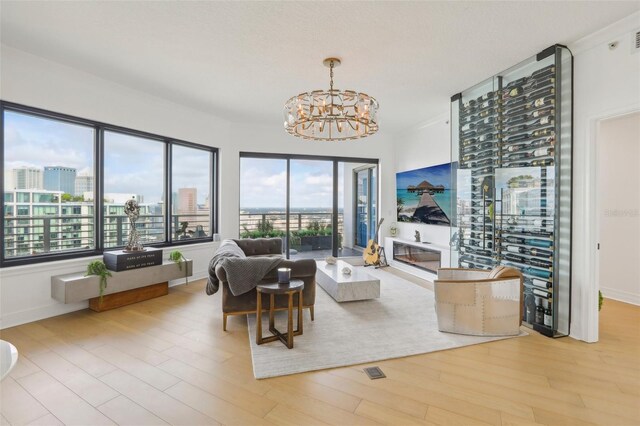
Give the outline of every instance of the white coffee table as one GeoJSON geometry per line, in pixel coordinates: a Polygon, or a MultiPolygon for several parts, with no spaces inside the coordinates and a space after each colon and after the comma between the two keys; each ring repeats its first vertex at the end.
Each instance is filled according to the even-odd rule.
{"type": "Polygon", "coordinates": [[[354,301],[372,299],[380,297],[380,280],[368,274],[363,267],[356,267],[338,259],[336,264],[329,264],[325,261],[317,261],[317,267],[316,282],[321,287],[338,302],[354,301]],[[342,273],[342,269],[346,267],[350,268],[352,272],[349,276],[342,273]]]}

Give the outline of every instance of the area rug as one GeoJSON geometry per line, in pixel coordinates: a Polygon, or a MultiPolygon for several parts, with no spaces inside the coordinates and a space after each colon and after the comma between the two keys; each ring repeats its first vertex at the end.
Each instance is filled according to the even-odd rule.
{"type": "MultiPolygon", "coordinates": [[[[317,286],[315,309],[315,321],[311,321],[307,310],[304,311],[304,334],[294,338],[294,349],[288,349],[278,341],[260,345],[255,344],[255,314],[248,315],[249,338],[253,362],[254,376],[259,379],[317,370],[365,363],[437,351],[503,339],[509,337],[484,337],[457,335],[438,331],[433,292],[383,269],[368,269],[369,273],[381,280],[381,294],[379,299],[351,302],[337,303],[321,287],[317,286]]],[[[286,331],[286,312],[278,312],[276,316],[276,328],[286,331]]],[[[269,335],[267,314],[263,318],[264,334],[269,335]]]]}

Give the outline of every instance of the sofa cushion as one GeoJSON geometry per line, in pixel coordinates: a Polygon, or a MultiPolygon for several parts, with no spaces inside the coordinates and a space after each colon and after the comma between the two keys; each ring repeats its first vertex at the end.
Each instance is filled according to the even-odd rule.
{"type": "Polygon", "coordinates": [[[283,245],[282,238],[257,238],[255,239],[239,239],[233,240],[247,256],[266,255],[281,255],[283,251],[283,245]]]}

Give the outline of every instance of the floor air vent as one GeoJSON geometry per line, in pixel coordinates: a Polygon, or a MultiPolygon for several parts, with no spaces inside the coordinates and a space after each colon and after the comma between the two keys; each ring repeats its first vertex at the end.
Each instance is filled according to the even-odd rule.
{"type": "Polygon", "coordinates": [[[370,367],[368,368],[364,368],[365,373],[366,373],[371,380],[376,379],[385,378],[386,376],[379,367],[370,367]]]}

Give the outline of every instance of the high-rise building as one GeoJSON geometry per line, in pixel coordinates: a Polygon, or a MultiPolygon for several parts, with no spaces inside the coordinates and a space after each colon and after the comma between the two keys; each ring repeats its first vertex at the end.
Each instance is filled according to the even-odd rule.
{"type": "Polygon", "coordinates": [[[195,214],[197,210],[197,188],[178,188],[178,215],[191,214],[195,214]]]}
{"type": "Polygon", "coordinates": [[[43,189],[43,174],[42,169],[35,167],[30,167],[25,166],[21,167],[9,169],[5,171],[5,180],[4,184],[5,190],[24,189],[43,189]]]}
{"type": "Polygon", "coordinates": [[[75,177],[75,191],[73,195],[82,196],[86,192],[93,192],[94,188],[94,177],[90,175],[80,175],[75,177]]]}
{"type": "Polygon", "coordinates": [[[75,194],[75,182],[77,169],[63,166],[44,166],[44,189],[51,191],[59,191],[70,194],[75,194]]]}

